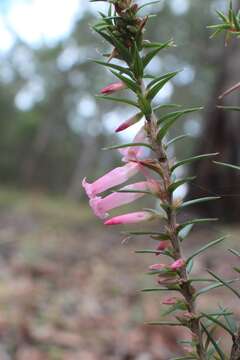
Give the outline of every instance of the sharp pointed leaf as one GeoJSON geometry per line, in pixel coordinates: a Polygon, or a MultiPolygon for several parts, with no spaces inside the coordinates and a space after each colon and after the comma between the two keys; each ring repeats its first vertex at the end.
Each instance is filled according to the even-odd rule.
{"type": "Polygon", "coordinates": [[[174,165],[172,166],[171,170],[172,172],[177,168],[180,166],[191,163],[194,161],[195,161],[211,157],[218,155],[220,154],[218,153],[208,153],[210,154],[205,154],[192,157],[182,160],[178,162],[174,165]]]}
{"type": "Polygon", "coordinates": [[[221,199],[221,197],[205,197],[201,198],[195,199],[185,202],[184,202],[179,206],[179,210],[180,209],[193,205],[206,202],[213,201],[221,199]]]}
{"type": "Polygon", "coordinates": [[[236,290],[232,287],[230,286],[229,282],[224,280],[217,275],[213,272],[209,270],[208,269],[209,274],[210,274],[216,279],[224,286],[227,288],[232,292],[239,298],[240,298],[240,295],[237,290],[236,290]]]}
{"type": "Polygon", "coordinates": [[[137,103],[133,101],[127,99],[114,97],[106,95],[96,95],[96,98],[105,100],[118,102],[120,103],[124,103],[124,104],[133,106],[137,108],[139,108],[137,103]]]}

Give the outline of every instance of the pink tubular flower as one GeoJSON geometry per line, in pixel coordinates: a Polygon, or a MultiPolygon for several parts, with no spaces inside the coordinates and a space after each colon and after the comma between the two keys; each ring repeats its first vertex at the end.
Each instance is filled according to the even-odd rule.
{"type": "Polygon", "coordinates": [[[135,212],[117,216],[108,220],[103,224],[108,225],[112,225],[129,224],[133,224],[149,220],[151,219],[153,215],[149,212],[145,211],[141,211],[139,212],[135,212]]]}
{"type": "Polygon", "coordinates": [[[178,270],[185,266],[185,262],[184,260],[180,258],[181,259],[176,260],[171,266],[171,269],[174,271],[178,270]]]}
{"type": "Polygon", "coordinates": [[[178,300],[176,297],[173,297],[165,299],[162,303],[164,305],[173,305],[177,304],[178,300]]]}
{"type": "Polygon", "coordinates": [[[135,115],[130,118],[121,124],[115,131],[116,132],[120,132],[128,128],[139,121],[143,116],[143,114],[141,113],[139,113],[135,115]]]}
{"type": "MultiPolygon", "coordinates": [[[[106,218],[108,216],[107,212],[110,210],[121,206],[132,202],[145,195],[143,194],[145,193],[131,193],[127,193],[115,192],[103,198],[97,197],[90,199],[90,204],[96,216],[100,217],[102,219],[106,218]]],[[[123,187],[121,190],[132,191],[144,191],[148,190],[148,182],[140,182],[134,184],[123,187]]]]}
{"type": "Polygon", "coordinates": [[[121,167],[118,167],[112,170],[91,184],[86,181],[86,179],[83,179],[82,184],[89,198],[93,198],[97,195],[111,188],[119,185],[125,182],[139,171],[139,165],[136,163],[130,162],[125,165],[121,167]]]}
{"type": "Polygon", "coordinates": [[[122,82],[118,82],[110,84],[103,88],[102,88],[100,92],[105,95],[111,94],[118,91],[122,90],[126,88],[126,85],[122,82]]]}
{"type": "Polygon", "coordinates": [[[161,263],[157,264],[154,264],[149,267],[149,270],[162,270],[167,268],[168,267],[164,264],[159,264],[161,263]]]}
{"type": "Polygon", "coordinates": [[[148,177],[146,172],[146,176],[147,178],[148,184],[150,191],[154,194],[158,194],[161,190],[161,186],[159,182],[159,181],[156,180],[152,178],[149,178],[149,175],[148,177]]]}

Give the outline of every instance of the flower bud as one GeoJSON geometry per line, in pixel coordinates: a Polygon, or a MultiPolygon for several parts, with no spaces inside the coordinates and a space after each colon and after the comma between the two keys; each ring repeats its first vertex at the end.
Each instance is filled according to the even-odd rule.
{"type": "Polygon", "coordinates": [[[176,260],[171,266],[171,269],[174,271],[176,271],[184,267],[185,266],[185,262],[184,260],[180,258],[181,259],[176,260]]]}
{"type": "Polygon", "coordinates": [[[112,225],[129,224],[133,224],[149,220],[151,219],[153,215],[149,212],[145,211],[139,211],[141,212],[136,212],[117,216],[108,220],[103,224],[108,225],[112,225]]]}
{"type": "Polygon", "coordinates": [[[160,241],[158,247],[156,249],[156,255],[159,255],[159,252],[164,251],[168,248],[169,248],[170,244],[170,241],[160,241]]]}
{"type": "Polygon", "coordinates": [[[159,285],[163,285],[167,286],[170,285],[174,285],[178,284],[178,281],[174,275],[174,277],[170,276],[169,276],[166,274],[163,275],[165,276],[160,275],[159,277],[158,275],[158,281],[157,281],[159,285]]]}
{"type": "Polygon", "coordinates": [[[118,82],[110,84],[105,87],[101,89],[100,93],[106,95],[108,95],[118,91],[122,90],[126,88],[126,85],[122,82],[118,82]]]}
{"type": "Polygon", "coordinates": [[[166,269],[167,266],[164,264],[159,264],[161,263],[157,264],[154,264],[149,267],[149,270],[161,270],[166,269]]]}
{"type": "Polygon", "coordinates": [[[164,305],[173,305],[177,304],[178,300],[176,297],[173,297],[165,299],[162,303],[164,305]]]}
{"type": "Polygon", "coordinates": [[[138,122],[142,117],[144,115],[141,113],[139,113],[135,115],[130,118],[121,124],[115,131],[116,132],[120,132],[124,130],[138,122]]]}

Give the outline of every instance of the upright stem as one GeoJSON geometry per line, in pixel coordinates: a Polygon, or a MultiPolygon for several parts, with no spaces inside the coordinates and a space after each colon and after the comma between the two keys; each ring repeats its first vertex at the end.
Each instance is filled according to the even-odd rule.
{"type": "MultiPolygon", "coordinates": [[[[178,233],[178,228],[176,212],[174,205],[172,193],[168,190],[169,186],[172,182],[171,176],[170,163],[162,142],[157,142],[157,121],[154,112],[150,116],[145,118],[147,122],[146,126],[149,140],[156,155],[160,166],[161,166],[167,209],[167,225],[170,239],[173,249],[173,256],[175,260],[183,258],[181,243],[178,233]]],[[[179,270],[179,281],[180,291],[184,298],[187,306],[188,311],[191,315],[188,326],[192,333],[193,340],[196,345],[196,350],[199,360],[206,360],[206,354],[204,349],[199,318],[196,313],[194,297],[195,289],[191,284],[188,277],[186,266],[185,266],[179,270]]],[[[145,96],[145,87],[142,81],[142,95],[145,96]]]]}

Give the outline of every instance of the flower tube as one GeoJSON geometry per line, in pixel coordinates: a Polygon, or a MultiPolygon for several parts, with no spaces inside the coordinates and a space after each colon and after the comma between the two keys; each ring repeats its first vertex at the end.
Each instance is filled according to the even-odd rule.
{"type": "MultiPolygon", "coordinates": [[[[131,192],[122,193],[120,192],[115,192],[103,198],[99,197],[97,197],[90,199],[90,204],[96,216],[97,216],[102,219],[106,218],[108,215],[108,211],[121,206],[132,202],[144,196],[146,194],[135,192],[137,193],[131,192]]],[[[149,189],[148,184],[148,182],[141,182],[123,187],[121,190],[126,191],[146,191],[149,189]]]]}
{"type": "Polygon", "coordinates": [[[130,162],[125,165],[121,167],[118,167],[112,170],[92,183],[88,183],[85,178],[83,179],[82,184],[89,198],[93,198],[97,195],[111,188],[119,185],[125,182],[130,178],[139,172],[140,165],[134,162],[130,162]]]}

